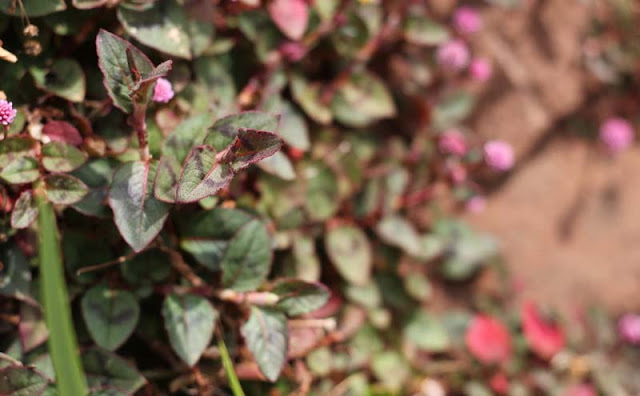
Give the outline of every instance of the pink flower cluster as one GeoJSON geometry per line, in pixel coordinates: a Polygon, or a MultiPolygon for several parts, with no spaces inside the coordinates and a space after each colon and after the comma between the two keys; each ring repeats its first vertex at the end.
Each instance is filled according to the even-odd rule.
{"type": "Polygon", "coordinates": [[[0,124],[6,126],[11,124],[14,120],[17,114],[17,110],[13,108],[13,103],[5,100],[0,100],[0,124]]]}
{"type": "Polygon", "coordinates": [[[634,133],[632,125],[626,120],[622,118],[609,118],[601,125],[599,135],[601,140],[610,152],[617,153],[627,148],[632,144],[634,137],[634,133]]]}
{"type": "Polygon", "coordinates": [[[440,137],[438,144],[439,149],[442,153],[454,155],[459,156],[464,156],[467,152],[467,145],[466,140],[463,134],[459,131],[455,129],[449,129],[443,133],[440,137]]]}
{"type": "Polygon", "coordinates": [[[634,314],[625,314],[619,319],[618,326],[618,331],[621,338],[625,341],[631,344],[640,345],[640,315],[634,314]]]}
{"type": "Polygon", "coordinates": [[[491,77],[492,73],[492,65],[488,59],[482,58],[474,58],[469,66],[469,72],[472,78],[477,81],[481,82],[485,82],[491,77]]]}
{"type": "Polygon", "coordinates": [[[441,44],[436,51],[436,60],[441,66],[453,69],[455,71],[459,71],[465,68],[469,64],[470,54],[468,47],[461,39],[454,39],[441,44]]]}
{"type": "Polygon", "coordinates": [[[478,12],[474,8],[466,6],[462,6],[456,10],[453,16],[453,24],[455,28],[459,33],[464,34],[472,34],[478,32],[482,27],[482,20],[478,12]]]}
{"type": "Polygon", "coordinates": [[[515,156],[512,148],[510,144],[504,141],[498,140],[494,140],[484,143],[484,158],[487,165],[491,168],[497,171],[506,171],[512,168],[515,162],[515,156]]]}
{"type": "Polygon", "coordinates": [[[161,103],[166,103],[174,97],[174,92],[170,81],[164,78],[159,78],[156,83],[152,99],[153,101],[161,103]]]}

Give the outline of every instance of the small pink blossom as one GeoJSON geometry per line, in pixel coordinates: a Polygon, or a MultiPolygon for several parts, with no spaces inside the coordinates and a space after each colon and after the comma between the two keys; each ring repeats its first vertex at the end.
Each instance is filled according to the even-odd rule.
{"type": "Polygon", "coordinates": [[[479,213],[483,212],[486,208],[486,199],[484,196],[476,195],[468,200],[466,204],[466,209],[471,213],[479,213]]]}
{"type": "Polygon", "coordinates": [[[174,97],[174,92],[170,81],[164,78],[159,78],[157,81],[155,86],[152,100],[156,102],[166,103],[174,97]]]}
{"type": "Polygon", "coordinates": [[[473,79],[480,82],[485,82],[491,77],[492,73],[492,66],[489,60],[482,58],[474,58],[469,67],[469,72],[473,79]]]}
{"type": "Polygon", "coordinates": [[[279,47],[279,51],[284,58],[291,62],[296,62],[300,60],[305,55],[306,51],[306,47],[302,43],[293,41],[290,41],[283,44],[279,47]]]}
{"type": "Polygon", "coordinates": [[[600,132],[600,139],[607,147],[611,152],[616,153],[628,148],[631,144],[634,138],[634,133],[633,128],[629,122],[622,118],[609,118],[601,125],[600,132]]]}
{"type": "Polygon", "coordinates": [[[450,68],[457,71],[464,69],[469,64],[470,55],[468,47],[462,40],[455,39],[444,43],[439,46],[436,51],[436,58],[438,63],[442,66],[450,68]]]}
{"type": "Polygon", "coordinates": [[[13,108],[13,103],[5,100],[0,100],[0,123],[5,126],[10,125],[14,120],[17,114],[17,110],[13,108]]]}
{"type": "Polygon", "coordinates": [[[640,315],[634,314],[625,314],[619,319],[618,326],[618,331],[621,338],[625,341],[631,344],[640,344],[640,315]]]}
{"type": "Polygon", "coordinates": [[[506,375],[501,372],[494,374],[489,381],[489,385],[492,390],[496,393],[500,395],[508,393],[509,389],[509,381],[506,375]]]}
{"type": "Polygon", "coordinates": [[[453,24],[455,28],[459,33],[464,34],[472,34],[478,32],[482,27],[482,20],[478,12],[474,8],[466,6],[462,6],[456,10],[453,16],[453,24]]]}
{"type": "Polygon", "coordinates": [[[565,390],[562,394],[562,396],[597,396],[597,392],[595,390],[591,385],[585,384],[577,384],[571,386],[565,390]]]}
{"type": "Polygon", "coordinates": [[[465,334],[465,342],[472,355],[485,364],[501,363],[505,362],[510,358],[512,349],[511,344],[511,337],[506,327],[498,320],[492,317],[485,315],[476,315],[472,320],[465,334]]]}
{"type": "Polygon", "coordinates": [[[511,145],[505,141],[497,140],[489,141],[484,144],[484,159],[488,166],[493,169],[499,171],[506,171],[512,168],[515,162],[515,156],[511,145]]]}
{"type": "Polygon", "coordinates": [[[442,153],[446,154],[450,154],[454,155],[461,156],[465,155],[467,151],[467,146],[465,137],[462,133],[455,129],[451,129],[444,132],[440,137],[438,144],[439,149],[442,153]]]}

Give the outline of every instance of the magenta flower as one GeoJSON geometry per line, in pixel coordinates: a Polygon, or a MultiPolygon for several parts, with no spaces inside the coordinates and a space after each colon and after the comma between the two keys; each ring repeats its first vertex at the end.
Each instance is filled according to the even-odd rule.
{"type": "Polygon", "coordinates": [[[466,203],[466,208],[468,212],[473,213],[479,213],[483,212],[486,208],[486,198],[483,196],[477,195],[469,199],[466,203]]]}
{"type": "Polygon", "coordinates": [[[472,61],[469,67],[469,72],[474,80],[481,82],[485,82],[491,77],[492,73],[492,65],[487,59],[483,58],[476,58],[472,60],[472,61]]]}
{"type": "Polygon", "coordinates": [[[465,155],[467,151],[467,146],[465,137],[462,133],[455,129],[449,129],[443,133],[440,137],[438,144],[439,149],[442,153],[446,154],[450,154],[454,155],[461,156],[465,155]]]}
{"type": "Polygon", "coordinates": [[[625,341],[632,344],[640,344],[640,315],[634,314],[625,314],[619,319],[618,326],[618,331],[621,338],[625,341]]]}
{"type": "Polygon", "coordinates": [[[494,141],[489,141],[484,144],[484,159],[488,166],[493,169],[499,171],[506,171],[512,168],[515,162],[515,158],[513,150],[510,144],[504,141],[498,140],[492,140],[494,141]]]}
{"type": "Polygon", "coordinates": [[[500,321],[490,316],[484,315],[475,315],[466,331],[465,338],[465,343],[471,354],[481,362],[487,364],[504,363],[510,358],[512,350],[510,333],[504,324],[500,321]]]}
{"type": "Polygon", "coordinates": [[[165,103],[172,99],[174,95],[174,92],[170,81],[164,78],[159,78],[157,81],[155,86],[152,100],[156,102],[165,103]]]}
{"type": "Polygon", "coordinates": [[[467,45],[462,40],[454,39],[442,44],[437,48],[436,55],[437,62],[442,66],[451,68],[457,71],[463,69],[468,65],[470,57],[469,51],[467,45]]]}
{"type": "Polygon", "coordinates": [[[14,120],[17,113],[17,110],[13,108],[13,103],[5,100],[0,100],[0,123],[5,126],[10,125],[14,120]]]}
{"type": "Polygon", "coordinates": [[[459,33],[464,34],[472,34],[478,32],[482,27],[482,20],[479,14],[475,9],[471,7],[463,6],[456,10],[453,16],[453,24],[455,28],[459,33]]]}
{"type": "Polygon", "coordinates": [[[622,118],[609,118],[601,125],[600,132],[600,139],[612,153],[617,153],[629,147],[634,139],[634,133],[633,128],[629,122],[622,118]]]}

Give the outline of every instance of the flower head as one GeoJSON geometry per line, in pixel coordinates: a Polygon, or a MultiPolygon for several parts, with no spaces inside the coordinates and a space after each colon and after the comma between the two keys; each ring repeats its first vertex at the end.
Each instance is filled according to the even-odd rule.
{"type": "Polygon", "coordinates": [[[632,344],[640,344],[640,315],[634,314],[625,314],[619,319],[618,324],[618,331],[621,338],[625,341],[632,344]]]}
{"type": "Polygon", "coordinates": [[[634,133],[633,128],[629,122],[622,118],[608,118],[601,126],[599,135],[601,140],[611,152],[616,153],[628,148],[631,144],[634,138],[634,133]]]}
{"type": "Polygon", "coordinates": [[[466,209],[471,213],[479,213],[483,212],[486,208],[486,199],[485,197],[480,195],[476,195],[468,200],[466,203],[466,209]]]}
{"type": "Polygon", "coordinates": [[[492,65],[487,59],[483,58],[476,58],[471,61],[469,68],[469,72],[474,80],[481,82],[485,82],[491,77],[492,73],[492,65]]]}
{"type": "Polygon", "coordinates": [[[565,345],[564,335],[560,328],[554,324],[549,322],[542,318],[534,304],[529,302],[524,304],[521,311],[522,325],[525,338],[532,351],[542,358],[549,359],[559,352],[565,345]]]}
{"type": "Polygon", "coordinates": [[[462,133],[455,129],[451,129],[444,132],[440,137],[438,144],[439,149],[442,153],[446,154],[450,154],[459,156],[463,156],[467,151],[467,146],[465,137],[462,133]]]}
{"type": "Polygon", "coordinates": [[[504,141],[498,140],[485,142],[484,149],[484,159],[488,166],[493,169],[499,171],[506,171],[512,168],[515,162],[515,158],[513,150],[510,144],[504,141]]]}
{"type": "Polygon", "coordinates": [[[155,86],[152,100],[156,102],[165,103],[172,99],[174,96],[174,92],[170,81],[164,78],[158,78],[155,86]]]}
{"type": "Polygon", "coordinates": [[[10,125],[14,120],[17,113],[17,110],[13,108],[13,103],[5,100],[0,100],[0,123],[5,126],[10,125]]]}
{"type": "Polygon", "coordinates": [[[472,34],[478,32],[482,27],[482,20],[478,12],[474,8],[466,6],[462,6],[456,10],[453,16],[453,24],[455,28],[459,33],[464,34],[472,34]]]}
{"type": "Polygon", "coordinates": [[[511,340],[510,335],[507,329],[501,322],[496,319],[486,315],[476,315],[472,320],[466,332],[465,338],[465,342],[472,355],[484,364],[501,363],[509,359],[511,352],[511,340]]]}
{"type": "Polygon", "coordinates": [[[470,56],[468,47],[462,40],[454,39],[441,44],[436,51],[436,58],[438,63],[442,66],[454,69],[455,71],[461,70],[468,65],[470,56]]]}

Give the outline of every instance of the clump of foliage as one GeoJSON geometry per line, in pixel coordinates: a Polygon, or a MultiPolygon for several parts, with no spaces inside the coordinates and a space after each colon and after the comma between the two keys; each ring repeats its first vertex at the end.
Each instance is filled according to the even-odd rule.
{"type": "Polygon", "coordinates": [[[457,295],[489,267],[498,275],[495,242],[450,216],[458,208],[482,209],[479,183],[513,167],[513,152],[506,142],[482,142],[463,125],[473,108],[475,89],[490,76],[490,62],[471,58],[464,38],[481,26],[470,8],[448,28],[448,20],[434,18],[425,2],[325,0],[217,1],[201,0],[0,0],[2,49],[3,135],[0,144],[0,348],[0,394],[182,395],[245,394],[433,394],[444,387],[467,394],[485,394],[487,377],[496,393],[505,386],[561,389],[569,382],[589,382],[588,372],[567,373],[567,363],[558,363],[558,379],[546,372],[531,380],[527,373],[531,367],[544,367],[566,347],[563,331],[528,305],[521,322],[538,360],[532,360],[524,343],[512,346],[510,334],[521,327],[512,314],[494,311],[510,297],[507,289],[476,296],[476,307],[495,314],[474,317],[468,309],[431,310],[435,293],[457,295]]]}

